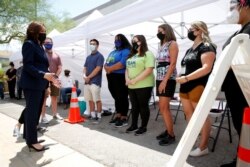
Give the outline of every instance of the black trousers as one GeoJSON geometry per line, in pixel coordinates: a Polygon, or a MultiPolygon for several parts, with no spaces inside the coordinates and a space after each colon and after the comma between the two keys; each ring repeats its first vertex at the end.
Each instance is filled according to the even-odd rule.
{"type": "Polygon", "coordinates": [[[230,110],[232,117],[233,124],[240,138],[242,123],[242,122],[244,111],[245,108],[248,107],[248,104],[237,81],[237,80],[232,70],[230,70],[227,74],[222,87],[222,91],[224,91],[228,106],[230,109],[230,110]]]}
{"type": "Polygon", "coordinates": [[[8,82],[8,86],[10,98],[15,98],[15,91],[16,79],[13,80],[9,81],[8,82]]]}
{"type": "MultiPolygon", "coordinates": [[[[25,122],[24,118],[25,119],[24,117],[24,113],[26,108],[24,108],[18,120],[18,121],[20,124],[24,124],[24,120],[25,122]]],[[[41,105],[40,108],[40,112],[37,119],[37,126],[39,123],[39,121],[42,110],[42,106],[44,101],[41,101],[43,102],[39,105],[41,105]]],[[[45,90],[42,96],[43,98],[44,99],[45,94],[45,90]]]]}
{"type": "Polygon", "coordinates": [[[23,113],[24,123],[24,137],[26,141],[27,146],[28,145],[37,143],[37,127],[39,120],[40,114],[41,114],[44,97],[44,91],[40,91],[28,90],[24,89],[24,94],[26,102],[26,106],[21,115],[21,118],[23,113]]]}
{"type": "Polygon", "coordinates": [[[22,98],[22,94],[23,90],[20,86],[20,82],[21,81],[17,82],[17,98],[20,99],[22,98]]]}
{"type": "Polygon", "coordinates": [[[111,73],[112,74],[107,74],[108,86],[110,92],[115,102],[115,108],[116,112],[121,114],[123,116],[127,116],[129,106],[128,99],[128,89],[126,85],[125,84],[125,74],[121,74],[111,73]]]}
{"type": "Polygon", "coordinates": [[[145,127],[146,129],[149,119],[150,115],[149,102],[151,95],[153,87],[145,87],[147,88],[129,89],[129,95],[132,106],[132,111],[131,109],[132,115],[132,126],[137,127],[139,114],[141,117],[141,127],[145,127]]]}

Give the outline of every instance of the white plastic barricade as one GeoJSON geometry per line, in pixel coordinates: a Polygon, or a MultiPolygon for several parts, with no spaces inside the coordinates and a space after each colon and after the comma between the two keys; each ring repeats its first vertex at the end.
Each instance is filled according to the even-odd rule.
{"type": "Polygon", "coordinates": [[[222,84],[229,68],[232,67],[233,70],[248,102],[250,105],[250,40],[248,34],[239,34],[233,38],[231,42],[223,51],[215,63],[214,68],[209,78],[208,82],[189,123],[173,155],[170,160],[166,165],[166,167],[183,167],[189,154],[206,119],[217,95],[220,90],[222,84]]]}

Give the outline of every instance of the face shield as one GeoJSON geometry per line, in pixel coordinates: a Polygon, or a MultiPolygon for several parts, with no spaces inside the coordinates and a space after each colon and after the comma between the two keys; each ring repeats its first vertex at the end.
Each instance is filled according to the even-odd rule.
{"type": "Polygon", "coordinates": [[[240,18],[239,13],[239,11],[238,10],[240,6],[239,2],[236,0],[231,0],[230,2],[230,6],[229,11],[227,17],[227,22],[230,24],[237,24],[239,21],[239,16],[240,18]]]}

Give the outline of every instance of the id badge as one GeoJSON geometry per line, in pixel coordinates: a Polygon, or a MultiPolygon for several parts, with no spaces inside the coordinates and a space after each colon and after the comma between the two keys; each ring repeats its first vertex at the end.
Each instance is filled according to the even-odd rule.
{"type": "Polygon", "coordinates": [[[186,66],[181,66],[181,74],[185,74],[186,72],[186,66]]]}

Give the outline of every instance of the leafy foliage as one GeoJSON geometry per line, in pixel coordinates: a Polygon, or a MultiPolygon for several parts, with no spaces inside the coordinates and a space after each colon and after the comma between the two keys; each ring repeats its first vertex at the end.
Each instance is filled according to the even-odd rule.
{"type": "Polygon", "coordinates": [[[63,13],[59,15],[55,14],[51,11],[51,6],[43,0],[0,0],[0,44],[9,43],[12,39],[23,40],[25,36],[27,26],[30,22],[34,21],[38,21],[43,22],[46,26],[47,32],[49,32],[55,28],[61,32],[65,31],[75,26],[74,22],[68,17],[68,13],[63,13]]]}

